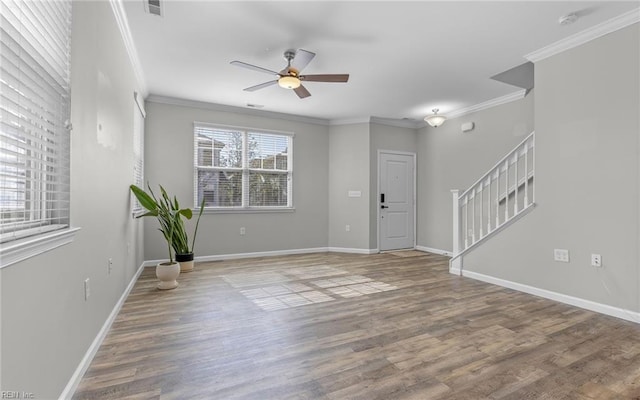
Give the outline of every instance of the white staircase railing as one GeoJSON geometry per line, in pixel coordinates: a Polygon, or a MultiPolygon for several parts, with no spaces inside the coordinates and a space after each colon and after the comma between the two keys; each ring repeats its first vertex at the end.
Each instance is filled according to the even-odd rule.
{"type": "Polygon", "coordinates": [[[534,159],[535,143],[535,134],[533,132],[504,157],[491,169],[460,195],[458,190],[452,190],[453,200],[453,256],[450,262],[450,272],[462,274],[462,256],[478,244],[516,220],[530,210],[535,204],[535,186],[534,181],[535,163],[534,159]]]}

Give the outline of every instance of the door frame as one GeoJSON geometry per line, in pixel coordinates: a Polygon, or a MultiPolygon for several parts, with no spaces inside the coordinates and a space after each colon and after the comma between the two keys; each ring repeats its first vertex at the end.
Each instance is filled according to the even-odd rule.
{"type": "Polygon", "coordinates": [[[378,149],[377,152],[377,171],[376,182],[377,188],[376,192],[375,205],[377,210],[376,215],[377,219],[376,223],[377,235],[377,243],[378,253],[382,252],[381,247],[381,223],[380,200],[381,158],[381,154],[401,155],[413,157],[413,236],[413,247],[415,250],[417,243],[417,230],[416,232],[417,224],[416,225],[417,217],[417,153],[392,150],[378,149]]]}

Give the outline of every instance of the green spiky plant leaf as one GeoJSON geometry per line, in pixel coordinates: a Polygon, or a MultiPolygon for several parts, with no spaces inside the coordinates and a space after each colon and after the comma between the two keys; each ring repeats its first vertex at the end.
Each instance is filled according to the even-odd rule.
{"type": "Polygon", "coordinates": [[[188,208],[181,209],[176,195],[171,199],[165,189],[160,184],[160,197],[156,196],[148,183],[148,193],[141,189],[135,185],[131,185],[130,189],[147,212],[141,215],[137,216],[137,218],[148,216],[156,217],[160,225],[159,229],[167,242],[170,262],[173,262],[173,254],[186,254],[193,253],[199,222],[204,209],[204,198],[201,204],[192,239],[191,246],[189,246],[189,240],[184,222],[182,217],[190,220],[193,216],[192,210],[188,208]]]}

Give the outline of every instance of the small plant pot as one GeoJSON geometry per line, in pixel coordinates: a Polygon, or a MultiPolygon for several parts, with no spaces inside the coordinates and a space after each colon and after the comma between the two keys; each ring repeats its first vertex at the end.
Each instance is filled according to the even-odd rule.
{"type": "Polygon", "coordinates": [[[180,273],[180,264],[177,262],[170,263],[168,262],[157,264],[156,269],[156,275],[160,282],[157,286],[159,290],[167,290],[176,288],[178,284],[177,280],[176,280],[180,273]]]}
{"type": "Polygon", "coordinates": [[[176,261],[179,262],[180,266],[180,272],[189,272],[193,271],[194,267],[194,254],[192,253],[188,253],[186,254],[176,254],[176,261]]]}

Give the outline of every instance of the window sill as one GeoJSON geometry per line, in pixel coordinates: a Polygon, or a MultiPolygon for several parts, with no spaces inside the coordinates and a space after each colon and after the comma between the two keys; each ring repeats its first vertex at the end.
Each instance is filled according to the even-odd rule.
{"type": "Polygon", "coordinates": [[[14,264],[44,253],[61,246],[71,243],[75,235],[81,228],[69,228],[16,241],[3,244],[0,250],[0,268],[4,268],[14,264]]]}
{"type": "MultiPolygon", "coordinates": [[[[244,208],[239,207],[237,208],[205,208],[203,212],[205,214],[226,214],[249,213],[256,213],[260,214],[265,213],[288,213],[295,212],[295,207],[278,207],[244,208]]],[[[194,209],[194,213],[196,213],[200,210],[194,209]]]]}

